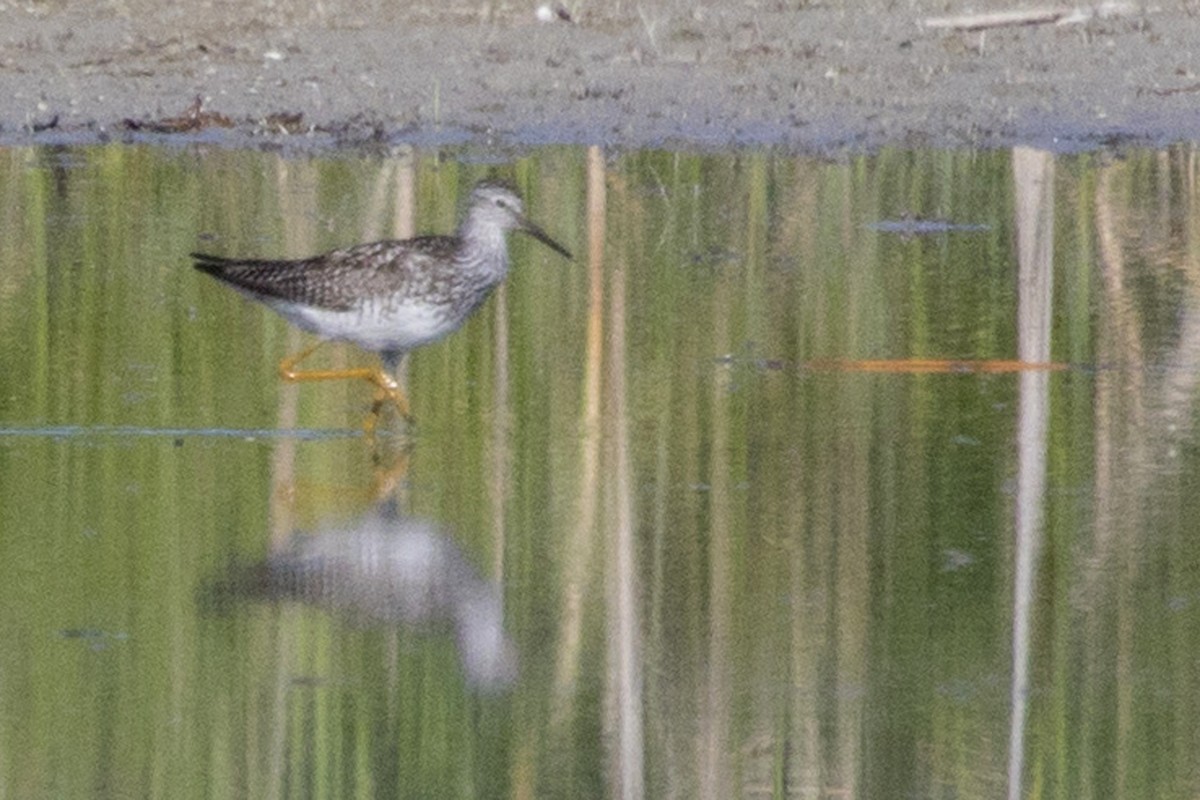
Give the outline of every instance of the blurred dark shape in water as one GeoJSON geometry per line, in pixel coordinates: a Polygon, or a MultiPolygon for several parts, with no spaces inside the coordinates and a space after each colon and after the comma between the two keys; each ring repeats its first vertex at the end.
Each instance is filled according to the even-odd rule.
{"type": "Polygon", "coordinates": [[[503,606],[499,588],[484,578],[445,531],[431,521],[396,514],[386,504],[359,519],[324,525],[310,533],[295,533],[286,548],[257,563],[234,565],[202,588],[200,599],[209,611],[226,611],[231,600],[299,601],[336,613],[352,624],[365,627],[390,626],[427,631],[450,630],[454,634],[460,661],[468,685],[486,692],[509,688],[517,677],[517,651],[503,629],[503,606]]]}
{"type": "Polygon", "coordinates": [[[881,233],[897,234],[903,236],[916,236],[955,233],[986,232],[991,230],[991,225],[982,223],[957,223],[949,220],[939,219],[924,219],[909,217],[903,217],[898,219],[881,220],[867,223],[865,227],[870,230],[881,233]]]}

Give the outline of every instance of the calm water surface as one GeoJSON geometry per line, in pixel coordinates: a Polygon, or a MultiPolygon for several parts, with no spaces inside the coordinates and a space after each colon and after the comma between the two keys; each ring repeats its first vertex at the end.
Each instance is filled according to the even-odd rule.
{"type": "MultiPolygon", "coordinates": [[[[777,155],[617,154],[563,148],[499,159],[432,151],[320,160],[263,153],[128,148],[0,149],[0,798],[507,797],[1195,798],[1200,791],[1200,556],[1200,167],[1191,149],[1062,157],[1036,152],[886,152],[831,161],[777,155]],[[189,267],[188,251],[293,257],[372,238],[451,230],[471,184],[495,173],[519,185],[531,216],[577,255],[568,263],[530,239],[514,237],[511,279],[460,333],[411,357],[406,374],[417,427],[368,441],[358,431],[372,399],[367,384],[281,385],[275,365],[311,339],[189,267]]],[[[313,365],[372,364],[352,347],[326,346],[313,365]]]]}

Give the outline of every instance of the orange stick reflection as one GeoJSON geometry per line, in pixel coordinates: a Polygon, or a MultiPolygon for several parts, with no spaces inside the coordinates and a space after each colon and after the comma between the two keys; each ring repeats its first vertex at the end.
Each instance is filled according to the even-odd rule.
{"type": "Polygon", "coordinates": [[[1058,362],[1028,362],[1017,360],[900,359],[894,360],[881,359],[875,360],[816,359],[803,363],[804,368],[816,371],[847,372],[930,373],[1004,373],[1034,371],[1062,371],[1069,368],[1069,364],[1058,362]]]}

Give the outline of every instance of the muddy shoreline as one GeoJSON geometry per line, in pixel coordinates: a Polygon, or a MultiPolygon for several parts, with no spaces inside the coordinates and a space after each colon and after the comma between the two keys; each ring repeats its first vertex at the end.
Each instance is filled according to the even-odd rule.
{"type": "Polygon", "coordinates": [[[965,5],[866,3],[861,6],[712,3],[565,7],[571,20],[537,21],[534,4],[504,5],[451,3],[435,8],[396,8],[380,3],[202,2],[182,8],[162,2],[116,2],[98,5],[74,1],[0,6],[0,144],[205,141],[226,145],[323,149],[387,145],[517,147],[556,144],[713,149],[766,146],[821,153],[886,147],[1001,147],[1026,144],[1062,151],[1122,144],[1166,144],[1200,137],[1200,5],[1092,7],[1077,21],[968,31],[934,28],[926,23],[936,17],[978,10],[965,5]]]}

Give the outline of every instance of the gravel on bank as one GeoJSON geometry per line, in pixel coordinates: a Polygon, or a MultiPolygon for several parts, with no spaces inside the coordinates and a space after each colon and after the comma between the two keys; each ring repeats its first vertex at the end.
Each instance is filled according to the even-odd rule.
{"type": "Polygon", "coordinates": [[[536,4],[449,3],[425,8],[344,0],[169,3],[164,0],[0,3],[0,143],[199,140],[241,145],[332,147],[382,143],[507,145],[598,144],[620,148],[773,146],[804,152],[901,146],[992,147],[1027,144],[1062,150],[1126,143],[1160,144],[1200,139],[1200,4],[1086,6],[1070,24],[1009,25],[977,31],[936,28],[926,23],[935,16],[1021,7],[991,3],[984,7],[867,1],[858,5],[742,2],[569,3],[547,23],[537,20],[536,4]]]}

